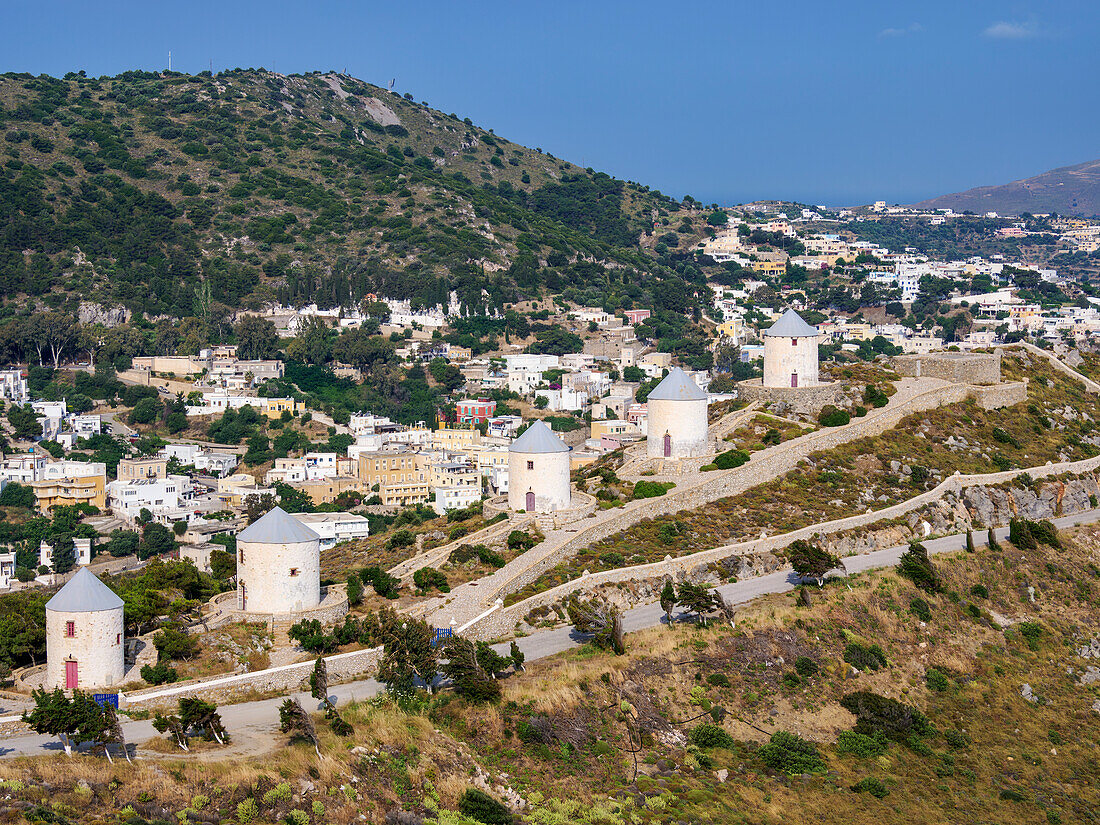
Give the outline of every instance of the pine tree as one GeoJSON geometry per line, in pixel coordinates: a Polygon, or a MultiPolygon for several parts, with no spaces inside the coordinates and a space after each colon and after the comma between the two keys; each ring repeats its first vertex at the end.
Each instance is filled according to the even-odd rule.
{"type": "Polygon", "coordinates": [[[289,698],[282,703],[279,710],[280,722],[280,728],[282,732],[300,736],[306,739],[313,745],[318,756],[320,756],[318,736],[312,719],[297,699],[289,698]]]}
{"type": "Polygon", "coordinates": [[[673,620],[673,612],[677,603],[675,588],[671,579],[667,579],[661,592],[660,597],[660,605],[665,614],[667,623],[671,627],[673,620]]]}
{"type": "Polygon", "coordinates": [[[525,660],[525,655],[519,647],[516,641],[512,639],[510,647],[510,657],[514,668],[517,672],[525,670],[524,664],[525,660]]]}

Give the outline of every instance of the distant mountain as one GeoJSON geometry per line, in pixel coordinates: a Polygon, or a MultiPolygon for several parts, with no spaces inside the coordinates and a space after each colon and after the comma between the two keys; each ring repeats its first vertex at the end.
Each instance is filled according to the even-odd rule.
{"type": "Polygon", "coordinates": [[[993,211],[1003,214],[1019,214],[1024,212],[1090,216],[1100,215],[1100,159],[1055,169],[1033,177],[1015,181],[1005,185],[980,187],[923,201],[914,205],[921,208],[950,208],[956,211],[969,210],[978,213],[993,211]]]}

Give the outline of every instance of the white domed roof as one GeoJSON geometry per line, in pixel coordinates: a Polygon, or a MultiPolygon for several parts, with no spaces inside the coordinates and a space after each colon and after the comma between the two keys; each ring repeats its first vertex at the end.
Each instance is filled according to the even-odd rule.
{"type": "Polygon", "coordinates": [[[45,605],[46,610],[65,613],[96,612],[123,608],[123,600],[85,567],[81,567],[77,572],[45,605]]]}
{"type": "Polygon", "coordinates": [[[320,535],[287,513],[280,507],[276,506],[255,522],[237,535],[238,542],[272,544],[293,544],[320,540],[320,535]]]}
{"type": "Polygon", "coordinates": [[[674,367],[669,373],[647,396],[647,400],[703,400],[707,398],[706,394],[680,367],[674,367]]]}
{"type": "Polygon", "coordinates": [[[529,454],[538,453],[550,453],[569,452],[569,447],[556,436],[548,425],[543,420],[537,420],[518,438],[510,446],[508,451],[512,452],[529,454]]]}
{"type": "Polygon", "coordinates": [[[810,325],[796,312],[792,309],[788,309],[774,325],[764,332],[764,336],[779,337],[817,337],[819,333],[816,327],[810,325]]]}

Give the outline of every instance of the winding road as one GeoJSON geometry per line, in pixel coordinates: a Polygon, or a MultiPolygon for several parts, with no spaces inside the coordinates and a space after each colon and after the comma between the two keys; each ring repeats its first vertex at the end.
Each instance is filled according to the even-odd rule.
{"type": "MultiPolygon", "coordinates": [[[[230,750],[203,754],[203,758],[219,758],[232,755],[258,754],[271,747],[278,720],[278,708],[285,697],[280,697],[221,706],[222,721],[234,740],[230,750]]],[[[800,583],[791,570],[785,569],[769,574],[719,586],[718,590],[731,606],[741,605],[761,596],[791,591],[800,583]]],[[[568,627],[538,632],[516,641],[528,661],[542,659],[583,644],[587,638],[568,627]]],[[[60,743],[55,737],[31,734],[0,739],[0,757],[30,756],[63,752],[60,743]]],[[[909,545],[899,545],[843,559],[845,575],[895,565],[909,545]]],[[[659,625],[664,621],[664,614],[659,604],[654,601],[628,610],[623,615],[624,630],[628,633],[659,625]]],[[[330,691],[339,704],[370,698],[382,691],[382,685],[372,678],[334,686],[330,691]]],[[[954,534],[922,542],[930,554],[965,550],[965,534],[954,534]]],[[[140,742],[158,735],[149,720],[124,722],[123,729],[127,742],[140,742]]],[[[1052,520],[1061,529],[1100,521],[1100,508],[1052,520]]],[[[307,709],[319,706],[318,702],[305,693],[293,694],[307,709]]],[[[996,538],[1007,540],[1008,527],[995,529],[996,538]]],[[[974,533],[976,545],[985,545],[986,533],[974,533]]],[[[509,642],[493,646],[501,653],[507,655],[509,642]]],[[[678,618],[687,618],[686,614],[679,614],[678,618]]]]}

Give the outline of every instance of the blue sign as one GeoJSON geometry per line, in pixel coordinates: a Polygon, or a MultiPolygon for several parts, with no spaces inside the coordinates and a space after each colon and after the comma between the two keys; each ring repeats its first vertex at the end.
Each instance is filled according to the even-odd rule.
{"type": "Polygon", "coordinates": [[[113,708],[118,709],[119,705],[119,696],[116,692],[111,694],[93,694],[93,699],[101,706],[111,705],[113,708]]]}

